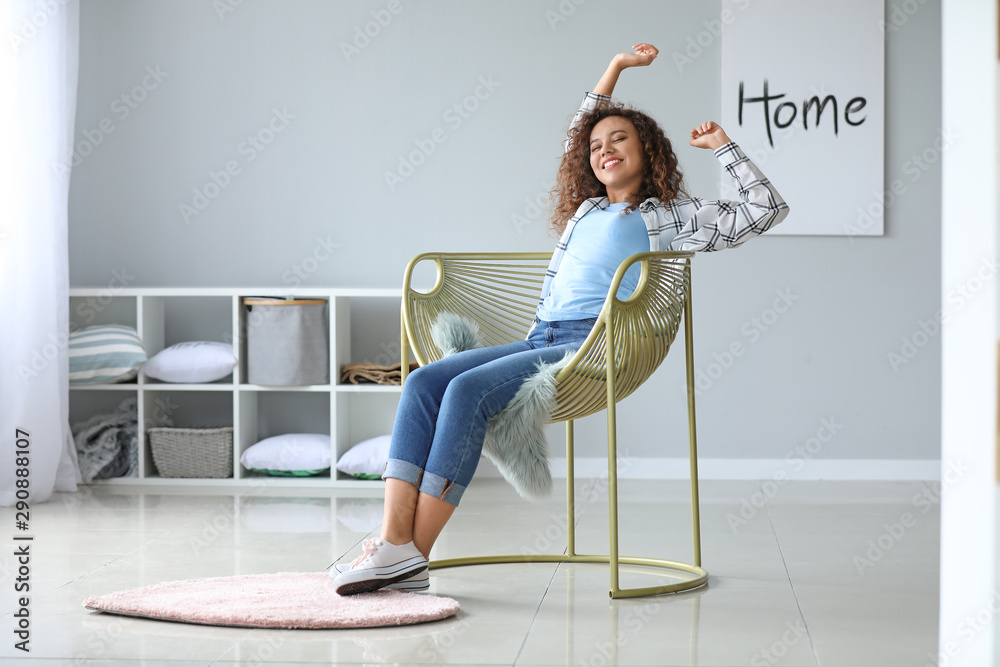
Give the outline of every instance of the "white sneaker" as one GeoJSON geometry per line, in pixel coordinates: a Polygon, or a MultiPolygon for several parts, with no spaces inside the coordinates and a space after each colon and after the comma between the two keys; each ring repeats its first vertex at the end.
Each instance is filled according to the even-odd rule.
{"type": "Polygon", "coordinates": [[[427,561],[411,541],[403,545],[395,545],[378,538],[374,538],[363,541],[364,553],[352,562],[351,569],[337,574],[334,579],[336,591],[340,596],[374,591],[385,586],[399,582],[425,570],[427,566],[427,561]]]}
{"type": "MultiPolygon", "coordinates": [[[[414,592],[429,590],[429,570],[426,569],[422,571],[398,582],[386,585],[384,588],[414,592]]],[[[330,571],[331,578],[335,578],[338,573],[346,572],[350,570],[352,566],[350,563],[339,563],[334,565],[334,569],[330,571]]]]}

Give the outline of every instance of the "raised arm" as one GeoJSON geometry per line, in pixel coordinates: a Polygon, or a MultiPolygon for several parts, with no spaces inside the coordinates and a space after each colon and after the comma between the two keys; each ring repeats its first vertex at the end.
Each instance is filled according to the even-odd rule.
{"type": "Polygon", "coordinates": [[[739,195],[739,200],[707,200],[695,197],[684,200],[675,200],[671,207],[671,216],[680,229],[669,246],[669,250],[709,251],[738,246],[778,224],[788,216],[789,208],[783,198],[760,170],[725,133],[717,124],[709,122],[692,129],[691,145],[711,149],[731,179],[739,195]]]}
{"type": "MultiPolygon", "coordinates": [[[[586,94],[582,103],[569,126],[568,135],[578,123],[583,114],[592,109],[600,102],[610,100],[619,76],[623,70],[632,67],[648,66],[658,56],[658,51],[654,45],[643,43],[638,43],[633,46],[634,53],[619,53],[613,57],[607,69],[593,90],[586,94]]],[[[564,151],[568,151],[570,144],[568,137],[564,142],[564,151]]]]}
{"type": "Polygon", "coordinates": [[[690,146],[712,150],[733,182],[740,200],[706,200],[695,197],[685,200],[675,200],[671,209],[675,224],[682,225],[669,247],[670,250],[709,251],[738,246],[781,222],[789,214],[789,207],[780,194],[760,170],[727,135],[723,128],[713,121],[707,121],[691,129],[690,146]]]}
{"type": "Polygon", "coordinates": [[[606,71],[592,91],[598,95],[611,96],[620,74],[625,69],[630,67],[649,66],[658,55],[658,51],[655,46],[645,43],[638,43],[632,46],[634,53],[620,53],[614,56],[606,71]]]}

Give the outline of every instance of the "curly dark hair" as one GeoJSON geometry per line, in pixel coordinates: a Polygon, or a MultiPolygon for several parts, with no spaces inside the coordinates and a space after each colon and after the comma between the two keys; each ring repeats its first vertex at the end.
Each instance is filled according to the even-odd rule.
{"type": "Polygon", "coordinates": [[[630,121],[636,129],[643,148],[644,165],[642,182],[638,192],[634,193],[625,212],[632,212],[646,199],[654,197],[667,202],[685,191],[682,173],[671,143],[654,119],[636,108],[615,102],[601,104],[584,114],[578,123],[569,132],[570,149],[564,153],[559,169],[556,186],[550,193],[555,202],[551,222],[553,230],[561,235],[569,220],[586,199],[607,195],[606,186],[598,180],[590,164],[589,143],[592,129],[602,119],[613,116],[623,117],[630,121]]]}

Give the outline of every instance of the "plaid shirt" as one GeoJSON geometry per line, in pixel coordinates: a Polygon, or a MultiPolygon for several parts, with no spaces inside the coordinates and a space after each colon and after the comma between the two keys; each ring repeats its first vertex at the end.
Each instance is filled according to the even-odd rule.
{"type": "MultiPolygon", "coordinates": [[[[787,204],[755,164],[732,141],[713,151],[725,170],[735,181],[741,200],[710,200],[694,197],[663,202],[657,198],[650,198],[639,204],[639,211],[647,227],[651,251],[666,250],[712,251],[737,246],[769,229],[784,219],[789,211],[787,204]]],[[[554,251],[543,282],[539,304],[548,295],[552,279],[556,274],[576,223],[592,210],[609,206],[609,199],[605,196],[585,200],[569,221],[554,251]]],[[[592,109],[600,102],[610,101],[612,97],[588,92],[570,127],[577,124],[584,113],[592,109]]],[[[568,150],[569,139],[563,145],[568,150]]]]}

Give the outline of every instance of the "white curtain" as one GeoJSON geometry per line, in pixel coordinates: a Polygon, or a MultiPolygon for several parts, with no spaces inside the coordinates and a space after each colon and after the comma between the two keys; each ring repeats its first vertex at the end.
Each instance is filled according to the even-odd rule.
{"type": "Polygon", "coordinates": [[[79,0],[1,0],[0,5],[0,290],[0,486],[0,506],[16,503],[17,480],[26,478],[31,504],[48,500],[53,491],[75,491],[80,478],[68,422],[68,368],[67,339],[69,330],[67,220],[70,175],[65,168],[73,142],[79,51],[79,0]],[[15,451],[26,452],[27,476],[19,475],[15,451]],[[18,449],[19,432],[28,434],[18,449]]]}

